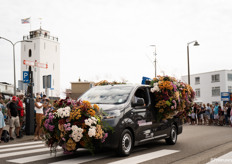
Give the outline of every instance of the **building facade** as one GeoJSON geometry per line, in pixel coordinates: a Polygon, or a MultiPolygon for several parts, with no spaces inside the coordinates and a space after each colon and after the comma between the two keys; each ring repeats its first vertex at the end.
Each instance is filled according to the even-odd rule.
{"type": "Polygon", "coordinates": [[[94,86],[94,82],[71,82],[71,90],[69,94],[69,96],[73,99],[77,99],[79,97],[89,89],[93,87],[94,86]]]}
{"type": "MultiPolygon", "coordinates": [[[[220,71],[216,71],[208,72],[204,73],[194,74],[190,76],[190,84],[195,92],[196,92],[196,97],[195,102],[200,103],[207,103],[214,104],[217,102],[221,105],[223,105],[223,101],[221,101],[221,92],[228,92],[232,93],[232,70],[218,70],[220,71]]],[[[183,81],[187,83],[188,81],[188,76],[183,76],[181,77],[182,81],[183,81]]]]}
{"type": "Polygon", "coordinates": [[[50,97],[59,97],[60,93],[60,45],[58,41],[58,38],[51,36],[49,31],[44,30],[40,28],[40,29],[34,31],[30,31],[29,35],[23,37],[23,40],[28,41],[33,41],[31,42],[21,42],[21,78],[23,81],[23,72],[25,71],[29,71],[30,66],[33,73],[33,80],[34,84],[33,89],[33,93],[38,94],[45,94],[50,97]],[[43,78],[49,76],[50,78],[51,85],[47,90],[43,84],[43,78]]]}

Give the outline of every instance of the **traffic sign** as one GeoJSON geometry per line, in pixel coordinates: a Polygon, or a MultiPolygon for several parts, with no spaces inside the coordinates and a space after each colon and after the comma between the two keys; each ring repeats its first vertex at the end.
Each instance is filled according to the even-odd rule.
{"type": "Polygon", "coordinates": [[[42,68],[46,68],[47,69],[48,68],[48,64],[40,63],[36,62],[36,66],[42,68]]]}
{"type": "Polygon", "coordinates": [[[230,92],[221,92],[221,101],[230,101],[230,92]]]}
{"type": "Polygon", "coordinates": [[[35,66],[35,62],[26,60],[24,60],[23,63],[25,65],[31,66],[35,66]]]}
{"type": "Polygon", "coordinates": [[[29,71],[23,71],[23,82],[26,83],[30,83],[29,76],[29,71]]]}
{"type": "Polygon", "coordinates": [[[47,69],[48,68],[48,64],[41,63],[37,62],[37,60],[34,61],[36,62],[32,61],[24,60],[23,63],[25,65],[38,67],[47,69]]]}

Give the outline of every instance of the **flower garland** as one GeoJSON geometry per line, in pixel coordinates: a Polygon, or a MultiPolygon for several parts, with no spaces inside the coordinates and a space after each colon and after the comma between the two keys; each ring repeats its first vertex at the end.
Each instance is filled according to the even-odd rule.
{"type": "Polygon", "coordinates": [[[108,82],[107,80],[103,80],[94,84],[96,86],[109,85],[113,85],[126,84],[125,82],[116,82],[118,81],[108,82]]]}
{"type": "Polygon", "coordinates": [[[103,125],[101,112],[96,104],[92,105],[87,101],[74,101],[70,99],[61,100],[53,102],[55,107],[54,109],[51,108],[47,110],[45,116],[42,121],[42,126],[44,130],[45,134],[45,142],[47,146],[51,148],[55,148],[59,145],[63,148],[65,153],[73,152],[80,147],[84,147],[88,149],[93,152],[96,146],[96,144],[100,144],[104,142],[108,135],[105,131],[106,131],[108,127],[104,127],[103,125]]]}
{"type": "Polygon", "coordinates": [[[155,101],[154,108],[156,112],[157,119],[160,120],[164,120],[172,118],[176,115],[181,116],[179,117],[184,118],[190,109],[192,104],[195,97],[195,93],[190,85],[184,83],[175,79],[174,77],[164,76],[157,76],[159,77],[153,79],[151,82],[151,87],[152,87],[150,91],[155,94],[152,94],[152,97],[155,101]]]}

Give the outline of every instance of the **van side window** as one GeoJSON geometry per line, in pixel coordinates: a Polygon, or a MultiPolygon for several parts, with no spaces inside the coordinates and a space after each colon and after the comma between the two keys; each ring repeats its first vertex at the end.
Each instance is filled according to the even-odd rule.
{"type": "Polygon", "coordinates": [[[146,88],[139,88],[138,90],[137,88],[137,92],[136,90],[134,97],[135,95],[135,102],[136,100],[136,99],[141,98],[143,98],[145,103],[144,106],[147,106],[149,102],[148,96],[146,88]]]}

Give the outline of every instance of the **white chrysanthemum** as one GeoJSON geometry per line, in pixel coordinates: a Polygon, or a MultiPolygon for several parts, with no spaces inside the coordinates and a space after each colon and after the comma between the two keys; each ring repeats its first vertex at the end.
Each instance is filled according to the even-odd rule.
{"type": "Polygon", "coordinates": [[[159,83],[154,83],[153,85],[153,89],[152,87],[151,90],[152,93],[160,91],[158,84],[159,83]]]}
{"type": "Polygon", "coordinates": [[[96,127],[92,127],[94,126],[90,127],[88,133],[89,137],[92,137],[96,135],[96,127]]]}
{"type": "Polygon", "coordinates": [[[71,135],[75,142],[79,142],[82,137],[83,137],[83,136],[82,132],[83,134],[83,129],[78,127],[75,125],[73,125],[71,129],[73,130],[71,131],[73,131],[71,135]]]}
{"type": "Polygon", "coordinates": [[[92,120],[90,118],[88,119],[83,120],[85,121],[85,125],[90,126],[91,126],[92,122],[92,120]]]}

